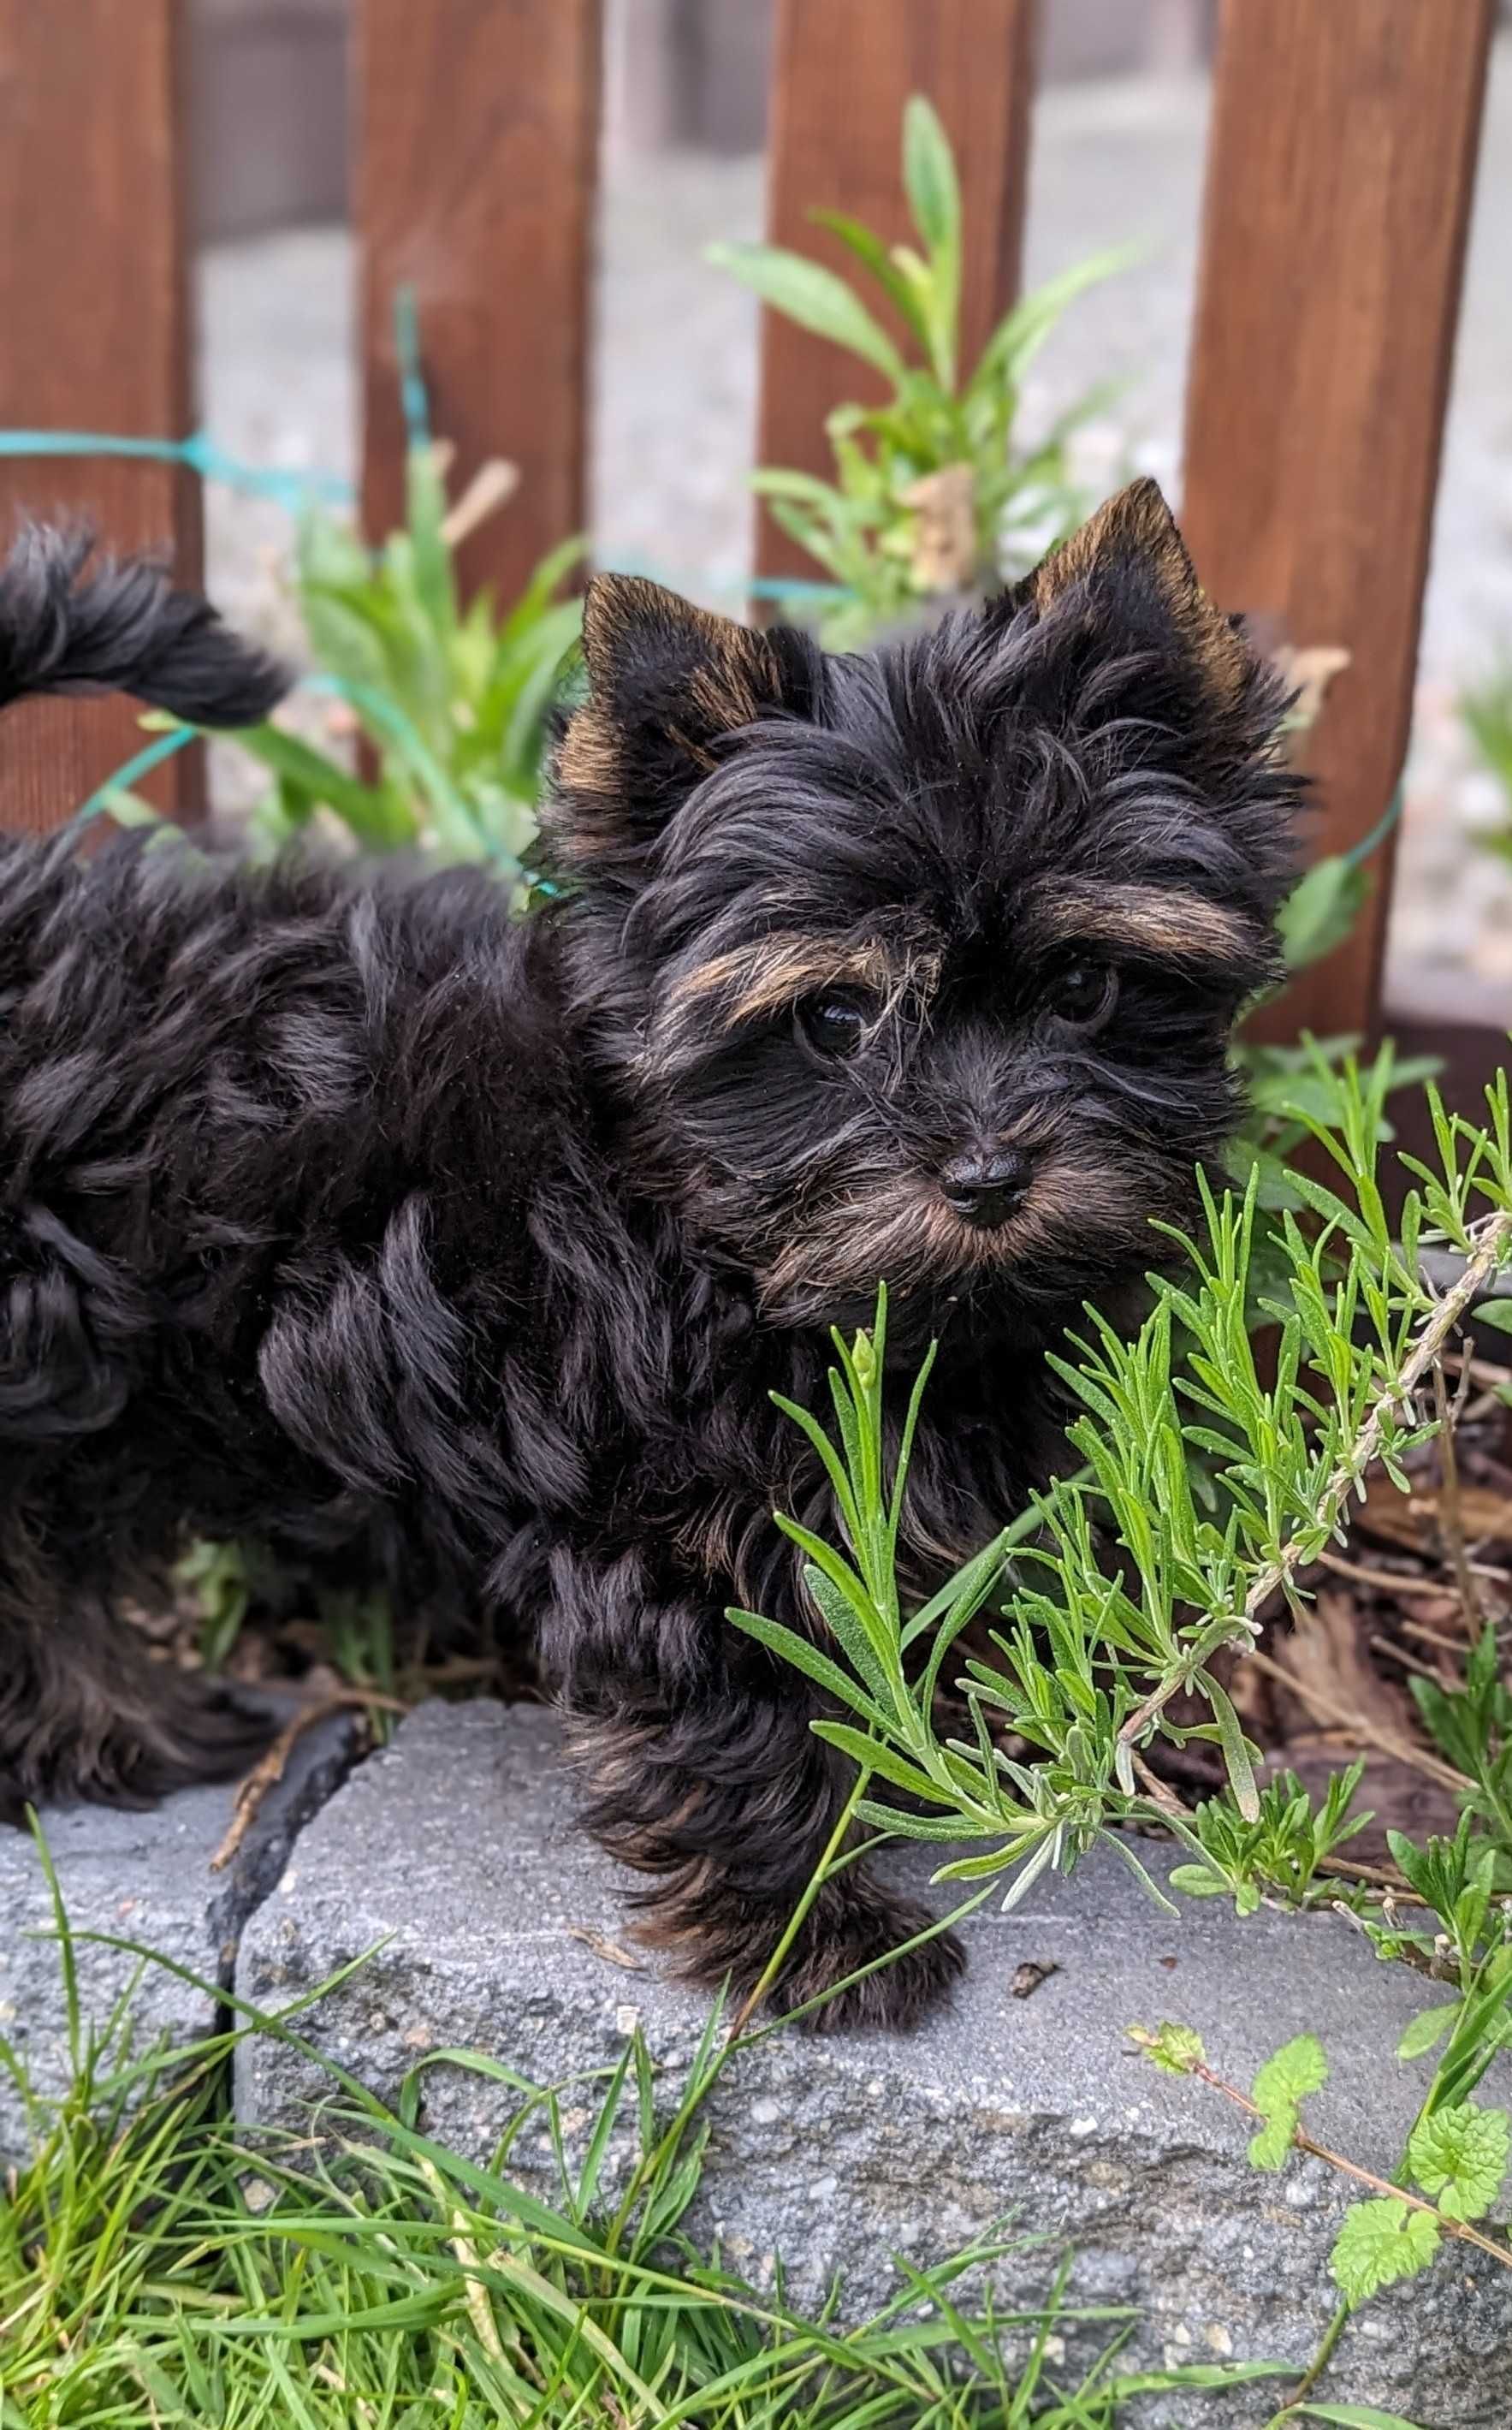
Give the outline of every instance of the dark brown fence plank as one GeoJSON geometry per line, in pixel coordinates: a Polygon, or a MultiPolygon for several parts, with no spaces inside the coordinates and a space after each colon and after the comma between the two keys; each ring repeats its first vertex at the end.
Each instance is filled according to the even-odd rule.
{"type": "Polygon", "coordinates": [[[393,308],[397,289],[414,287],[434,432],[457,447],[456,479],[465,481],[490,456],[510,458],[522,474],[518,496],[482,526],[463,550],[462,577],[470,587],[487,579],[507,598],[543,552],[583,524],[588,282],[599,117],[600,0],[358,0],[357,22],[357,224],[360,240],[365,422],[364,519],[374,539],[403,518],[405,430],[395,360],[393,308]]]}
{"type": "MultiPolygon", "coordinates": [[[[1033,81],[1035,0],[779,0],[773,60],[768,237],[844,270],[850,258],[836,241],[811,225],[807,215],[816,207],[841,209],[876,226],[889,243],[911,237],[900,173],[901,115],[909,93],[922,91],[934,102],[955,147],[966,219],[961,359],[969,364],[1018,289],[1033,81]]],[[[822,425],[826,412],[848,396],[871,402],[883,389],[867,366],[771,311],[764,314],[758,452],[760,462],[828,474],[832,466],[822,425]]],[[[762,513],[756,531],[760,572],[816,576],[814,564],[762,513]]]]}
{"type": "MultiPolygon", "coordinates": [[[[1348,648],[1353,663],[1334,683],[1312,755],[1322,813],[1318,849],[1342,850],[1366,838],[1388,804],[1406,745],[1419,630],[1493,0],[1224,0],[1188,419],[1185,524],[1204,581],[1223,606],[1278,619],[1292,643],[1348,648]]],[[[1390,842],[1378,853],[1372,906],[1352,940],[1296,984],[1271,1028],[1368,1029],[1376,1013],[1391,863],[1390,842]]]]}
{"type": "MultiPolygon", "coordinates": [[[[91,429],[136,437],[183,437],[191,426],[191,400],[181,158],[181,29],[178,0],[70,0],[62,9],[32,0],[0,0],[0,426],[91,429]]],[[[171,548],[182,579],[197,581],[201,558],[198,481],[182,468],[116,459],[0,459],[0,530],[8,540],[17,514],[87,513],[112,548],[171,548]]],[[[27,703],[7,717],[0,744],[0,827],[42,830],[58,825],[141,741],[130,705],[116,701],[27,703]]],[[[180,756],[142,788],[163,807],[188,803],[199,775],[180,756]]]]}

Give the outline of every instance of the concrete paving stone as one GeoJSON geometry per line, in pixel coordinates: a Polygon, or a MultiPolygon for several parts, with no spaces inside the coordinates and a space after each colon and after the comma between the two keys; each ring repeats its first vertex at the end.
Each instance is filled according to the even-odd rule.
{"type": "MultiPolygon", "coordinates": [[[[226,1785],[182,1791],[148,1813],[85,1806],[46,1809],[41,1819],[74,1939],[83,2024],[101,2032],[140,1962],[128,1953],[88,1940],[86,1934],[111,1935],[146,1945],[213,1985],[229,1986],[239,1935],[249,1913],[281,1874],[300,1826],[344,1777],[357,1747],[356,1716],[342,1714],[313,1727],[295,1744],[283,1780],[269,1793],[234,1859],[219,1873],[209,1866],[232,1818],[234,1790],[226,1785]]],[[[51,1897],[35,1841],[25,1832],[0,1829],[0,2030],[42,2102],[64,2094],[73,2073],[67,2006],[51,1897]]],[[[131,2049],[138,2056],[158,2044],[187,2045],[216,2030],[221,2002],[159,1966],[147,1965],[132,2003],[131,2049]]],[[[11,2072],[0,2067],[0,2165],[24,2157],[31,2140],[25,2101],[11,2072]]]]}
{"type": "MultiPolygon", "coordinates": [[[[897,2289],[897,2254],[937,2260],[1005,2219],[1076,2248],[1075,2291],[1086,2302],[1137,2304],[1144,2318],[1131,2351],[1144,2361],[1308,2355],[1332,2305],[1325,2260],[1344,2200],[1337,2177],[1313,2159],[1262,2177],[1244,2159],[1247,2122],[1205,2087],[1157,2074],[1127,2054],[1126,2025],[1169,2017],[1197,2027],[1217,2068],[1244,2085],[1275,2047],[1304,2029],[1321,2034],[1335,2072],[1310,2112],[1319,2137],[1377,2172],[1395,2166],[1424,2077],[1393,2056],[1404,2025],[1431,1994],[1405,1968],[1382,1964],[1343,1921],[1261,1914],[1241,1923],[1216,1903],[1184,1903],[1174,1920],[1158,1914],[1116,1856],[1102,1852],[1006,1916],[987,1906],[965,1925],[971,1970],[955,2007],[913,2037],[776,2035],[744,2054],[711,2099],[712,2134],[703,2189],[686,2227],[759,2286],[771,2286],[780,2256],[792,2300],[812,2305],[839,2272],[852,2318],[897,2289]],[[1057,1968],[1028,2000],[1009,1991],[1022,1960],[1057,1968]]],[[[274,2011],[382,1941],[365,1969],[300,2019],[299,2032],[388,2101],[429,2051],[455,2046],[486,2053],[538,2083],[560,2085],[569,2151],[585,2147],[596,2101],[591,2071],[611,2066],[639,2024],[674,2101],[708,2011],[704,1998],[625,1966],[624,1877],[580,1838],[553,1716],[485,1704],[424,1706],[308,1824],[285,1877],[245,1927],[236,1980],[243,1996],[274,2011]]],[[[1328,2393],[1450,2430],[1504,2430],[1512,2396],[1512,2295],[1507,2273],[1454,2251],[1419,2284],[1378,2301],[1350,2331],[1328,2393]]],[[[285,2046],[256,2039],[239,2054],[238,2107],[246,2125],[308,2130],[311,2106],[331,2100],[330,2077],[285,2046]]],[[[444,2062],[422,2076],[424,2126],[474,2157],[486,2159],[518,2104],[507,2088],[444,2062]]],[[[1228,2400],[1150,2399],[1148,2422],[1254,2425],[1261,2416],[1254,2389],[1228,2400]]],[[[550,2137],[531,2126],[514,2146],[510,2165],[540,2192],[553,2186],[550,2137]]],[[[1044,2287],[1044,2251],[994,2265],[998,2297],[1021,2302],[1044,2287]]],[[[929,1867],[909,1855],[899,1866],[917,1885],[929,1867]]]]}

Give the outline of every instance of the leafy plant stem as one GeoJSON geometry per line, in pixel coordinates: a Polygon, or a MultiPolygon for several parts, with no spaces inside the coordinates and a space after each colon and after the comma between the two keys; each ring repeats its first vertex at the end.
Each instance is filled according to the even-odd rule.
{"type": "MultiPolygon", "coordinates": [[[[1485,1622],[1478,1590],[1470,1567],[1463,1523],[1455,1437],[1442,1359],[1434,1363],[1433,1375],[1436,1410],[1439,1425],[1438,1447],[1440,1484],[1437,1509],[1439,1531],[1451,1560],[1468,1635],[1474,1639],[1485,1622]]],[[[1470,1381],[1468,1366],[1462,1374],[1462,1383],[1470,1381]]]]}
{"type": "Polygon", "coordinates": [[[1304,2402],[1320,2383],[1332,2359],[1344,2330],[1353,2315],[1354,2307],[1347,2300],[1341,2300],[1329,2320],[1313,2355],[1286,2405],[1277,2412],[1265,2426],[1265,2430],[1281,2430],[1296,2407],[1304,2402]]]}
{"type": "MultiPolygon", "coordinates": [[[[1512,2270],[1512,2251],[1486,2237],[1470,2224],[1445,2214],[1438,2206],[1392,2181],[1384,2178],[1313,2139],[1299,2124],[1291,2131],[1291,2147],[1320,2160],[1373,2193],[1431,2216],[1441,2232],[1475,2246],[1506,2269],[1512,2270]]],[[[1182,2061],[1180,2072],[1202,2080],[1250,2117],[1264,2121],[1266,2114],[1259,2104],[1202,2059],[1192,2056],[1182,2061]]],[[[1133,2028],[1130,2037],[1141,2050],[1151,2047],[1157,2039],[1142,2028],[1133,2028]]]]}
{"type": "Polygon", "coordinates": [[[806,1919],[842,1848],[872,1774],[866,1769],[860,1770],[842,1807],[819,1862],[784,1931],[760,1975],[732,2022],[726,2039],[726,2050],[739,2041],[749,2021],[772,1989],[806,1919]]]}
{"type": "MultiPolygon", "coordinates": [[[[1501,1209],[1477,1225],[1475,1247],[1458,1281],[1447,1291],[1422,1327],[1403,1368],[1377,1395],[1361,1428],[1339,1459],[1317,1506],[1316,1522],[1332,1528],[1377,1454],[1391,1412],[1408,1402],[1437,1363],[1451,1336],[1500,1265],[1512,1240],[1512,1209],[1501,1209]]],[[[1262,1611],[1303,1562],[1307,1536],[1299,1529],[1255,1578],[1246,1597],[1235,1636],[1253,1633],[1262,1611]]],[[[1169,1703],[1189,1684],[1199,1661],[1195,1654],[1189,1656],[1129,1715],[1119,1734],[1121,1743],[1130,1748],[1140,1741],[1169,1703]]]]}

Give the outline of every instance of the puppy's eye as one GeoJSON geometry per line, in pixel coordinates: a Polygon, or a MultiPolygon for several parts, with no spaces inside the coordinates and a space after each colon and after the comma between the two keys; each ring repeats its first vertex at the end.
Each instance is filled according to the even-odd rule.
{"type": "Polygon", "coordinates": [[[1046,991],[1047,1007],[1064,1023],[1084,1029],[1099,1024],[1111,1011],[1118,990],[1118,974],[1105,964],[1088,959],[1069,963],[1055,976],[1046,991]]]}
{"type": "Polygon", "coordinates": [[[845,1058],[855,1054],[863,1040],[867,1022],[861,1005],[848,996],[827,995],[811,999],[799,1007],[797,1018],[800,1032],[816,1053],[829,1059],[845,1058]]]}

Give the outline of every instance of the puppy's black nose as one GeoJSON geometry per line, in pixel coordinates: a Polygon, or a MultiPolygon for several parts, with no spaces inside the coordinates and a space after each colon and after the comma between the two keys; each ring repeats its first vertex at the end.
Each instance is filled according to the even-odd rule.
{"type": "Polygon", "coordinates": [[[976,1152],[960,1155],[942,1167],[939,1175],[941,1192],[949,1207],[964,1221],[987,1229],[1003,1223],[1021,1203],[1027,1191],[1030,1178],[1029,1157],[1014,1148],[1001,1148],[989,1153],[976,1152]]]}

